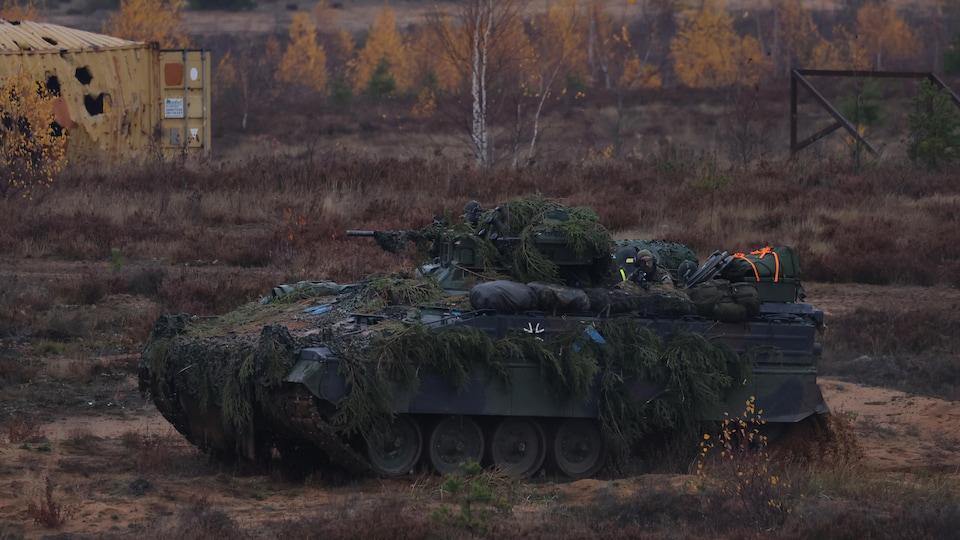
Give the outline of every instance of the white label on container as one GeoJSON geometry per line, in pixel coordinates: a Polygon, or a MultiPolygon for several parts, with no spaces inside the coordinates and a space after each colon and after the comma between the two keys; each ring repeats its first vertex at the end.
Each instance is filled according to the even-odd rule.
{"type": "Polygon", "coordinates": [[[164,118],[184,118],[184,107],[183,98],[165,98],[164,103],[164,118]]]}

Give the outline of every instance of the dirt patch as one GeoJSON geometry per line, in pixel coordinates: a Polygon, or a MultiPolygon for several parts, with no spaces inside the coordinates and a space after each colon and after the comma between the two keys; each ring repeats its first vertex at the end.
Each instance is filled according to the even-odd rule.
{"type": "Polygon", "coordinates": [[[868,308],[880,311],[898,312],[906,309],[923,307],[933,312],[944,310],[957,310],[960,306],[960,289],[948,287],[898,286],[886,286],[851,283],[803,283],[806,294],[806,301],[824,312],[828,328],[830,317],[848,314],[859,308],[868,308]]]}
{"type": "MultiPolygon", "coordinates": [[[[174,431],[151,405],[142,403],[116,415],[86,414],[70,411],[38,426],[42,437],[22,442],[12,442],[4,435],[0,450],[0,523],[16,524],[27,537],[40,536],[50,530],[35,523],[27,511],[29,503],[43,501],[46,478],[54,482],[54,496],[68,516],[60,532],[84,535],[117,534],[147,530],[184,512],[222,512],[231,517],[242,530],[251,530],[295,516],[315,515],[318,509],[348,507],[366,499],[401,498],[415,505],[435,501],[442,479],[430,475],[389,480],[367,479],[336,487],[336,482],[319,474],[302,483],[289,483],[276,474],[245,476],[226,466],[212,463],[174,431]]],[[[960,462],[960,404],[828,379],[820,381],[823,393],[834,415],[843,415],[863,449],[865,469],[877,473],[933,471],[954,474],[960,462]]],[[[542,477],[531,482],[514,509],[514,515],[543,516],[544,500],[586,505],[612,497],[625,501],[650,481],[649,475],[624,478],[615,481],[592,479],[572,482],[542,477]]],[[[695,481],[694,477],[668,476],[663,480],[679,489],[695,481]]],[[[133,392],[134,379],[117,380],[118,391],[133,392]]]]}
{"type": "Polygon", "coordinates": [[[925,470],[955,473],[960,467],[960,403],[907,394],[893,390],[863,386],[835,380],[821,379],[820,386],[833,413],[847,416],[864,451],[866,464],[870,470],[889,472],[912,472],[925,470]]]}

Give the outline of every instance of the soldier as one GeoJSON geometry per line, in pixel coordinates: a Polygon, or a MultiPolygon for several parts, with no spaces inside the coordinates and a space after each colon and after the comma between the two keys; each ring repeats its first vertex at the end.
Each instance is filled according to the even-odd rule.
{"type": "Polygon", "coordinates": [[[624,282],[634,282],[647,288],[652,285],[660,285],[674,289],[674,283],[668,271],[657,263],[657,259],[649,249],[639,250],[635,247],[628,247],[619,251],[616,256],[619,267],[620,278],[624,282]]]}
{"type": "Polygon", "coordinates": [[[475,228],[477,228],[479,224],[484,211],[482,204],[475,200],[471,200],[464,206],[464,217],[466,222],[475,228]]]}
{"type": "Polygon", "coordinates": [[[666,287],[673,288],[674,284],[669,272],[659,264],[656,258],[651,251],[645,249],[637,252],[635,259],[636,261],[637,271],[631,276],[634,280],[643,284],[658,285],[666,287]]]}

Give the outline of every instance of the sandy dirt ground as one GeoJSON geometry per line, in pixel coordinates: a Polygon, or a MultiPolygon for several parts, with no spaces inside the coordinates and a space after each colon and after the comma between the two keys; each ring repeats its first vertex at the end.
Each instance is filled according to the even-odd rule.
{"type": "MultiPolygon", "coordinates": [[[[233,516],[244,529],[312,513],[324,505],[393,493],[415,495],[431,482],[420,477],[385,480],[370,479],[334,489],[321,482],[290,483],[274,476],[242,476],[225,469],[220,471],[186,441],[147,403],[105,412],[72,412],[40,425],[37,439],[27,443],[0,443],[0,523],[17,524],[28,537],[40,537],[51,530],[32,522],[28,506],[42,503],[48,478],[55,486],[53,494],[68,518],[59,532],[91,535],[155,530],[165,520],[200,500],[233,516]]],[[[864,451],[864,467],[879,473],[906,473],[926,471],[953,474],[960,470],[960,403],[909,395],[888,389],[867,387],[831,379],[820,380],[825,399],[834,413],[846,417],[864,451]]],[[[570,482],[537,481],[529,488],[546,494],[539,501],[561,494],[565,500],[591,500],[598,490],[614,488],[617,495],[627,496],[638,487],[640,476],[616,480],[585,480],[570,482]]],[[[126,391],[136,389],[132,375],[120,383],[126,391]]]]}

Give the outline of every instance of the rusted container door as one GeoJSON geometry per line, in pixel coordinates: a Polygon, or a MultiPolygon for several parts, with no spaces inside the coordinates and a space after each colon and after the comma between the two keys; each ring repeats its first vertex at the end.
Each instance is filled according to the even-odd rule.
{"type": "Polygon", "coordinates": [[[165,155],[184,153],[191,155],[207,155],[210,149],[210,54],[204,50],[161,50],[160,55],[161,109],[161,132],[160,141],[165,155]]]}

